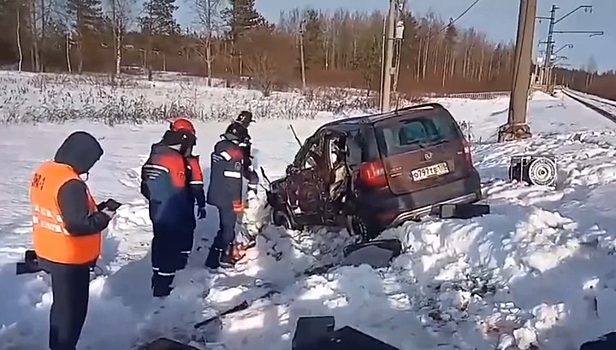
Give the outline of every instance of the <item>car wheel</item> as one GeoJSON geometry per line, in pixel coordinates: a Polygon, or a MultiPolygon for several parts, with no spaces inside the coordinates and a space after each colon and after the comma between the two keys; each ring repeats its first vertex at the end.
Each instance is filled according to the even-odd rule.
{"type": "Polygon", "coordinates": [[[369,227],[368,226],[363,219],[358,216],[354,215],[347,216],[347,230],[351,236],[355,237],[359,241],[356,243],[362,243],[367,241],[372,238],[369,227]]]}

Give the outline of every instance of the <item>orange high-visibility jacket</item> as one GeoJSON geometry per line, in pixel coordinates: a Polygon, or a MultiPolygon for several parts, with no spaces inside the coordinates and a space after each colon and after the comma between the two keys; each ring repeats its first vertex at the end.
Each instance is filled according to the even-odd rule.
{"type": "MultiPolygon", "coordinates": [[[[68,181],[76,179],[80,180],[79,176],[70,166],[50,161],[44,163],[38,168],[33,177],[30,188],[31,202],[33,213],[32,221],[33,225],[33,236],[34,246],[37,256],[52,262],[79,265],[96,261],[100,255],[101,251],[102,236],[100,232],[85,236],[73,236],[67,231],[63,222],[62,215],[57,199],[60,188],[68,181]]],[[[88,190],[89,204],[89,209],[91,213],[97,210],[95,201],[88,190]]]]}

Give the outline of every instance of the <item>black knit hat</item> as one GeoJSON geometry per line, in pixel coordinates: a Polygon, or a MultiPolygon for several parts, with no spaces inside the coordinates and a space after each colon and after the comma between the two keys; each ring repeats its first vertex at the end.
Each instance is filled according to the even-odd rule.
{"type": "Polygon", "coordinates": [[[245,111],[240,112],[240,113],[236,119],[236,123],[237,122],[248,128],[249,124],[254,123],[253,114],[249,111],[243,110],[245,111]]]}
{"type": "Polygon", "coordinates": [[[196,138],[188,132],[182,131],[177,131],[167,130],[164,134],[162,139],[162,143],[168,146],[180,145],[187,146],[193,146],[196,142],[196,138]]]}

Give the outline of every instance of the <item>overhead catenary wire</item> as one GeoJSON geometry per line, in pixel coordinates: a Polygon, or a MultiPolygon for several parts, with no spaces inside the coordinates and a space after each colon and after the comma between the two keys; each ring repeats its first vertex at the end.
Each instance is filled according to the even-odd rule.
{"type": "Polygon", "coordinates": [[[439,33],[445,31],[455,24],[455,23],[463,17],[477,5],[481,0],[475,0],[475,1],[456,17],[450,20],[450,22],[439,31],[439,33]]]}

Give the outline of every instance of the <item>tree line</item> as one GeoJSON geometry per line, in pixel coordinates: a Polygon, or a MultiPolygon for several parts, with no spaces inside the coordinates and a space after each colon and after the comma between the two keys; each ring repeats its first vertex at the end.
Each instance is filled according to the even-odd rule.
{"type": "MultiPolygon", "coordinates": [[[[174,16],[179,5],[173,0],[99,0],[0,0],[0,64],[16,65],[18,69],[37,72],[104,72],[116,77],[126,66],[140,67],[150,74],[152,70],[175,71],[226,79],[231,82],[248,79],[265,91],[303,86],[326,86],[353,87],[379,91],[385,14],[377,11],[370,13],[356,12],[340,9],[329,13],[312,8],[297,9],[281,13],[277,23],[269,23],[255,8],[254,0],[185,0],[184,5],[191,7],[194,16],[189,26],[181,27],[174,16]]],[[[401,93],[501,91],[510,89],[514,60],[514,43],[494,42],[473,28],[460,28],[431,13],[421,17],[406,9],[402,16],[405,37],[395,45],[397,77],[393,83],[401,93]]],[[[613,72],[601,75],[561,69],[557,71],[557,80],[574,88],[600,94],[616,81],[613,72]]]]}

